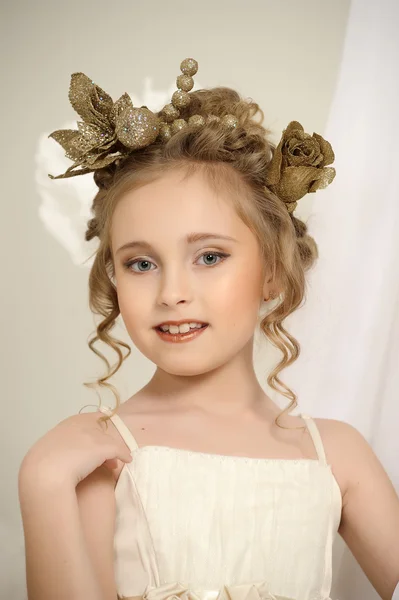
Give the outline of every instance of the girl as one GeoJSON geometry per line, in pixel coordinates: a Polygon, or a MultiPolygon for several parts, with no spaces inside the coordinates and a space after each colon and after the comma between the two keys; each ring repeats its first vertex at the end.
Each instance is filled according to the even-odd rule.
{"type": "Polygon", "coordinates": [[[191,92],[198,63],[185,59],[171,103],[155,115],[147,107],[135,108],[126,93],[116,102],[82,73],[73,73],[69,98],[82,119],[78,131],[61,130],[51,134],[75,163],[59,178],[92,172],[99,188],[85,239],[100,238],[90,277],[90,306],[102,318],[89,345],[107,363],[108,373],[97,382],[115,392],[117,408],[99,406],[99,412],[72,415],[46,434],[28,451],[19,471],[19,492],[26,544],[27,587],[30,600],[170,600],[174,599],[327,600],[331,592],[331,550],[336,531],[343,537],[379,595],[390,600],[399,579],[399,501],[391,481],[365,439],[351,425],[334,420],[288,415],[297,405],[295,394],[279,380],[279,373],[299,356],[299,343],[284,329],[283,320],[300,306],[305,296],[305,274],[317,259],[317,247],[305,224],[293,215],[299,198],[329,184],[334,177],[332,146],[319,135],[308,136],[298,122],[290,123],[276,148],[269,142],[259,106],[225,87],[191,92]],[[124,403],[108,381],[131,351],[110,333],[120,313],[133,344],[157,366],[153,378],[124,403]],[[261,388],[253,369],[253,338],[258,325],[267,338],[283,352],[282,360],[267,378],[270,386],[291,401],[282,412],[261,388]],[[107,343],[119,356],[114,368],[94,345],[98,340],[107,343]]]}

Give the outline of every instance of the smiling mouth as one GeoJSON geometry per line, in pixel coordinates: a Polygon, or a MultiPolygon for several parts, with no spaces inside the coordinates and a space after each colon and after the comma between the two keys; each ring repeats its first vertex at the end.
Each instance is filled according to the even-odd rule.
{"type": "Polygon", "coordinates": [[[155,330],[160,338],[165,342],[170,343],[176,343],[178,344],[188,342],[195,339],[199,336],[201,336],[203,331],[210,325],[208,324],[203,324],[201,327],[193,328],[187,332],[177,333],[171,333],[168,331],[164,331],[159,327],[155,327],[155,330]]]}
{"type": "MultiPolygon", "coordinates": [[[[202,327],[196,327],[190,328],[189,332],[186,332],[187,334],[204,328],[208,326],[208,324],[204,324],[200,326],[202,327]]],[[[160,326],[159,326],[155,328],[155,329],[163,333],[170,333],[170,331],[168,330],[166,331],[162,330],[160,326]]],[[[185,335],[185,333],[181,333],[180,335],[185,335]]],[[[174,335],[179,335],[179,333],[175,334],[171,334],[174,335]]]]}

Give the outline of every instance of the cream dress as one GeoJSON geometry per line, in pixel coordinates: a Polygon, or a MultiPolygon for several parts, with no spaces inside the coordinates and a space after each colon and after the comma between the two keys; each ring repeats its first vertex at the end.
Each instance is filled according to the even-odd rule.
{"type": "MultiPolygon", "coordinates": [[[[118,598],[153,600],[275,600],[329,600],[332,578],[332,545],[341,520],[342,500],[340,489],[326,458],[321,438],[316,423],[310,416],[301,414],[317,451],[318,459],[264,459],[220,455],[153,445],[139,447],[124,421],[117,415],[112,416],[112,421],[133,454],[133,461],[124,465],[115,488],[116,504],[116,528],[114,540],[114,561],[118,598]]],[[[101,412],[111,415],[111,408],[102,406],[101,412]]]]}

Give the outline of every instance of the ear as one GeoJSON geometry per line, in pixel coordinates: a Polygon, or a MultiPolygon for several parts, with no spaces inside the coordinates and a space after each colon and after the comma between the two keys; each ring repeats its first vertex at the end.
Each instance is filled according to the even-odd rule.
{"type": "Polygon", "coordinates": [[[267,301],[275,299],[281,294],[280,286],[277,280],[273,280],[271,274],[267,273],[265,277],[264,282],[262,289],[262,301],[267,301]]]}
{"type": "Polygon", "coordinates": [[[272,275],[269,269],[266,269],[264,275],[264,280],[262,288],[262,299],[264,300],[268,300],[270,296],[271,292],[275,291],[274,288],[272,277],[272,275]]]}

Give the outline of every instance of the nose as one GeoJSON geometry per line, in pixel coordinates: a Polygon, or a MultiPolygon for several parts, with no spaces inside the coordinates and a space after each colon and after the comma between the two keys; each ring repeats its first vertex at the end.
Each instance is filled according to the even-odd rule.
{"type": "Polygon", "coordinates": [[[185,269],[180,266],[178,266],[167,269],[165,268],[161,277],[160,280],[157,298],[158,304],[163,305],[172,306],[182,302],[188,303],[191,302],[193,291],[189,276],[185,269]]]}

